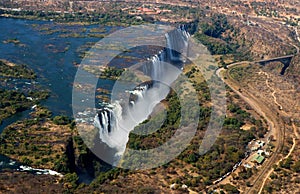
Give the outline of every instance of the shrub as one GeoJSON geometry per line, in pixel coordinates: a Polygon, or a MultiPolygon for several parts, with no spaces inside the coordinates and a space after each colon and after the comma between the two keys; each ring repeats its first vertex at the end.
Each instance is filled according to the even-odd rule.
{"type": "Polygon", "coordinates": [[[56,116],[53,118],[53,122],[58,125],[66,125],[70,123],[72,121],[68,118],[70,117],[65,116],[61,115],[63,116],[56,116]]]}

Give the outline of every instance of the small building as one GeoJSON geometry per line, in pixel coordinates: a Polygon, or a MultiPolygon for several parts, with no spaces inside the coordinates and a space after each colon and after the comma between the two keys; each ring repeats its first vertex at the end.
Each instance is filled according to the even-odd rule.
{"type": "Polygon", "coordinates": [[[182,187],[183,189],[187,189],[189,187],[187,185],[183,184],[182,187]]]}
{"type": "Polygon", "coordinates": [[[251,151],[256,151],[260,148],[259,145],[255,145],[251,147],[251,151]]]}
{"type": "Polygon", "coordinates": [[[247,163],[243,165],[244,167],[249,169],[253,167],[249,164],[247,163]]]}
{"type": "Polygon", "coordinates": [[[252,159],[251,161],[255,163],[262,164],[264,161],[265,159],[266,158],[258,154],[255,154],[252,159]]]}
{"type": "Polygon", "coordinates": [[[258,144],[260,148],[264,146],[265,144],[265,142],[263,141],[259,141],[261,140],[257,141],[257,145],[258,144]]]}
{"type": "Polygon", "coordinates": [[[265,142],[260,140],[257,140],[257,142],[256,140],[254,144],[250,143],[249,146],[251,150],[252,151],[256,151],[263,147],[265,144],[265,142]]]}
{"type": "Polygon", "coordinates": [[[258,154],[262,156],[264,154],[265,154],[264,150],[258,150],[257,153],[258,154]]]}

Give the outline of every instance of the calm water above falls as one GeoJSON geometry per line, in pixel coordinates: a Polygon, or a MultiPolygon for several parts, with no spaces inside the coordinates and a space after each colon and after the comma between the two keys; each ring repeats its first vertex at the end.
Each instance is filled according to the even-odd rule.
{"type": "MultiPolygon", "coordinates": [[[[74,64],[79,64],[81,61],[78,51],[83,46],[92,42],[98,42],[100,38],[87,37],[86,35],[92,33],[91,29],[97,27],[96,25],[84,26],[73,26],[57,24],[52,22],[20,20],[18,19],[0,18],[0,59],[4,59],[19,64],[26,64],[35,71],[38,77],[36,81],[46,89],[51,90],[50,97],[41,104],[52,111],[55,115],[60,114],[64,114],[72,116],[72,95],[73,83],[77,68],[74,64]],[[21,43],[16,45],[12,43],[5,44],[4,41],[17,38],[21,43]],[[65,37],[66,34],[76,34],[83,37],[65,37]]],[[[18,120],[28,117],[29,110],[22,114],[18,114],[6,120],[0,128],[0,132],[6,126],[18,120]]],[[[98,84],[105,89],[111,89],[115,81],[99,79],[98,84]]],[[[154,58],[152,62],[155,68],[152,69],[154,73],[150,76],[156,78],[161,72],[155,71],[157,64],[161,61],[154,58]]],[[[10,166],[8,162],[12,164],[10,159],[0,157],[0,171],[2,166],[10,166]]],[[[127,64],[128,61],[121,57],[113,65],[127,64]]],[[[167,37],[171,49],[175,41],[171,39],[173,35],[167,37]]],[[[108,33],[116,29],[109,27],[101,27],[108,33]]],[[[133,57],[147,58],[140,53],[136,53],[133,57]]],[[[166,94],[156,100],[160,101],[168,94],[166,94]]],[[[121,139],[128,138],[128,134],[121,139]]],[[[104,142],[104,138],[98,138],[104,142]]],[[[125,146],[127,141],[121,144],[125,146]]],[[[11,168],[16,169],[15,163],[13,167],[11,168]]],[[[168,57],[172,59],[173,54],[168,57]]],[[[134,124],[131,128],[135,126],[134,124]]]]}
{"type": "MultiPolygon", "coordinates": [[[[51,97],[44,102],[42,104],[50,109],[55,114],[66,114],[71,116],[72,112],[71,106],[73,82],[77,69],[73,64],[79,64],[81,60],[77,52],[80,47],[88,43],[100,41],[100,38],[83,37],[84,38],[64,37],[60,37],[66,34],[76,33],[82,35],[86,35],[90,29],[97,27],[96,25],[84,26],[69,26],[60,24],[56,24],[52,22],[20,20],[18,19],[0,18],[0,59],[5,59],[20,64],[26,64],[35,71],[38,76],[36,81],[51,91],[51,97]],[[4,44],[3,41],[16,38],[22,43],[18,45],[12,43],[4,44]],[[56,31],[53,33],[48,33],[52,31],[56,31]]],[[[112,28],[110,27],[103,27],[108,31],[112,28]]]]}
{"type": "MultiPolygon", "coordinates": [[[[78,52],[79,48],[89,43],[97,42],[101,38],[84,37],[80,38],[70,37],[60,37],[66,34],[76,33],[83,36],[93,32],[89,30],[100,26],[97,25],[83,26],[73,26],[58,24],[52,22],[23,20],[19,19],[4,18],[0,18],[0,59],[4,59],[19,64],[26,64],[35,71],[38,77],[35,81],[44,88],[50,90],[50,97],[41,104],[51,110],[55,115],[64,114],[72,116],[72,94],[73,82],[77,69],[75,65],[81,62],[78,52]],[[16,44],[11,43],[5,44],[4,41],[17,38],[21,44],[16,44]],[[52,31],[54,33],[48,33],[52,31]]],[[[0,134],[6,126],[29,116],[30,110],[17,114],[3,121],[2,125],[0,125],[0,134]]],[[[7,168],[17,169],[19,164],[12,162],[8,157],[0,156],[0,169],[7,168]]],[[[102,87],[109,87],[114,83],[109,80],[101,80],[102,87]]],[[[100,27],[105,29],[106,33],[118,28],[106,27],[100,27]]],[[[13,88],[14,81],[12,81],[9,89],[13,88]]]]}

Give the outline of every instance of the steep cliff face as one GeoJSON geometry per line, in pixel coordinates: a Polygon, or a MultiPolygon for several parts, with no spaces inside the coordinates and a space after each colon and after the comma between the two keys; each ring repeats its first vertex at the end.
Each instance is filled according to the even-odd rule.
{"type": "Polygon", "coordinates": [[[297,80],[299,84],[300,78],[299,74],[300,72],[300,56],[299,54],[295,56],[292,61],[290,66],[287,70],[287,74],[286,74],[289,79],[295,80],[295,83],[297,80]]]}
{"type": "Polygon", "coordinates": [[[73,139],[74,138],[70,137],[67,142],[66,151],[65,153],[68,159],[67,165],[70,172],[75,172],[76,170],[76,166],[75,155],[74,144],[73,139]]]}
{"type": "Polygon", "coordinates": [[[94,178],[98,176],[101,172],[105,172],[111,169],[112,167],[101,160],[86,146],[81,138],[81,137],[76,134],[73,137],[73,150],[70,149],[70,155],[74,154],[71,158],[73,159],[73,164],[75,168],[74,172],[76,172],[79,177],[79,182],[89,183],[94,180],[94,178]]]}
{"type": "Polygon", "coordinates": [[[248,50],[254,60],[265,59],[292,54],[296,52],[296,48],[291,44],[295,44],[292,39],[293,30],[285,25],[283,25],[277,22],[271,22],[258,18],[248,18],[244,18],[244,21],[239,19],[234,18],[230,18],[230,21],[235,28],[239,29],[239,34],[238,32],[237,40],[241,46],[241,50],[243,47],[248,50]]]}
{"type": "MultiPolygon", "coordinates": [[[[290,66],[287,70],[287,72],[286,77],[284,77],[292,86],[296,94],[299,94],[300,92],[300,56],[298,53],[293,59],[290,66]]],[[[296,112],[298,112],[300,111],[296,109],[299,109],[299,98],[296,96],[294,96],[296,105],[294,107],[296,112]]],[[[299,126],[300,124],[300,117],[294,116],[297,118],[294,118],[295,122],[297,122],[299,126]]]]}

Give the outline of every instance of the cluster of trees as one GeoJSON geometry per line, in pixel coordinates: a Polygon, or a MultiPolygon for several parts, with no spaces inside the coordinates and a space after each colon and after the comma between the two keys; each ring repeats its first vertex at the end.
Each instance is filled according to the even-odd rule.
{"type": "Polygon", "coordinates": [[[51,119],[51,112],[45,108],[39,106],[36,111],[42,114],[32,114],[34,118],[21,121],[14,125],[9,126],[5,128],[0,137],[0,154],[6,155],[17,160],[26,165],[42,168],[48,168],[63,173],[75,172],[73,142],[71,136],[72,131],[74,127],[73,124],[69,118],[65,116],[56,116],[51,119]],[[51,126],[51,120],[58,125],[69,125],[67,126],[61,126],[63,131],[64,135],[60,136],[59,131],[57,132],[50,131],[48,127],[42,127],[48,122],[51,126]],[[59,149],[53,149],[55,144],[61,144],[65,144],[65,149],[60,146],[59,149]]]}
{"type": "Polygon", "coordinates": [[[125,70],[123,69],[112,67],[107,67],[102,73],[101,71],[100,77],[101,77],[108,79],[116,79],[120,77],[125,70]]]}
{"type": "Polygon", "coordinates": [[[297,187],[299,184],[300,179],[298,177],[294,178],[292,178],[291,174],[300,172],[300,161],[298,160],[293,159],[291,155],[288,158],[280,162],[279,165],[273,165],[274,171],[270,176],[271,180],[264,188],[265,191],[269,193],[273,193],[275,192],[277,193],[284,192],[280,189],[286,190],[290,188],[286,187],[287,186],[293,186],[293,185],[297,187]]]}
{"type": "Polygon", "coordinates": [[[297,173],[299,173],[300,171],[300,161],[297,161],[293,160],[293,159],[291,156],[289,157],[285,160],[280,162],[279,167],[291,170],[297,173]]]}
{"type": "MultiPolygon", "coordinates": [[[[225,190],[228,194],[239,194],[240,193],[238,189],[234,186],[230,184],[225,184],[224,186],[223,184],[221,188],[225,190]]],[[[223,193],[225,192],[220,192],[223,193]]]]}
{"type": "Polygon", "coordinates": [[[128,144],[129,148],[136,150],[143,149],[148,149],[157,147],[164,143],[167,139],[171,138],[174,133],[179,125],[181,115],[180,102],[178,96],[174,93],[170,93],[166,100],[168,104],[167,113],[166,117],[163,124],[160,129],[157,130],[157,123],[159,123],[163,117],[162,113],[155,116],[141,124],[134,129],[133,133],[130,133],[128,144]],[[146,131],[144,130],[151,131],[156,131],[149,135],[135,135],[139,133],[134,133],[134,131],[146,131]]]}
{"type": "Polygon", "coordinates": [[[69,117],[68,116],[60,115],[58,116],[56,116],[52,119],[55,124],[60,125],[66,125],[71,123],[71,121],[69,117]]]}
{"type": "Polygon", "coordinates": [[[7,14],[11,15],[15,17],[31,19],[52,20],[54,20],[60,22],[68,22],[91,23],[95,23],[109,25],[118,25],[122,26],[126,25],[136,25],[141,24],[145,22],[153,22],[153,18],[144,16],[143,20],[137,19],[136,16],[130,15],[119,10],[113,10],[110,14],[106,13],[97,13],[99,12],[89,13],[76,12],[70,13],[63,13],[39,11],[25,10],[19,11],[1,10],[0,8],[0,14],[7,14]]]}
{"type": "Polygon", "coordinates": [[[1,76],[17,78],[33,79],[37,77],[36,76],[33,70],[29,69],[26,65],[15,65],[17,64],[12,65],[8,65],[6,61],[0,60],[0,74],[1,76]]]}
{"type": "Polygon", "coordinates": [[[202,175],[202,180],[206,180],[204,184],[208,185],[212,184],[212,180],[215,180],[227,173],[231,171],[233,166],[240,161],[245,157],[246,147],[249,141],[250,141],[255,137],[253,133],[249,131],[244,131],[240,129],[244,121],[234,118],[226,118],[223,130],[218,139],[211,149],[204,155],[199,155],[199,147],[200,143],[198,139],[192,142],[197,144],[191,146],[184,152],[178,158],[196,167],[196,172],[202,175]],[[214,161],[213,163],[210,161],[214,161]]]}
{"type": "Polygon", "coordinates": [[[204,23],[200,24],[201,31],[206,35],[215,38],[221,38],[222,34],[228,30],[233,31],[235,30],[232,25],[229,24],[225,15],[221,14],[214,14],[211,18],[211,23],[204,23]]]}
{"type": "Polygon", "coordinates": [[[73,173],[69,173],[65,174],[62,181],[63,181],[65,190],[65,193],[74,193],[74,192],[77,187],[79,179],[78,175],[74,172],[73,173]]]}
{"type": "Polygon", "coordinates": [[[219,39],[213,38],[203,34],[198,33],[198,34],[195,35],[195,39],[196,37],[202,44],[206,46],[209,51],[214,55],[221,54],[229,54],[233,53],[233,50],[228,43],[219,39]]]}
{"type": "MultiPolygon", "coordinates": [[[[0,89],[0,100],[1,98],[0,107],[0,125],[2,120],[13,115],[18,112],[21,112],[29,108],[41,100],[45,99],[49,96],[49,92],[44,90],[37,86],[36,89],[30,90],[18,91],[6,89],[0,89]]],[[[26,79],[32,79],[36,78],[34,71],[30,69],[25,65],[16,65],[4,60],[0,60],[0,76],[7,77],[11,77],[19,79],[21,78],[26,79]]],[[[7,78],[3,78],[4,80],[7,78]]]]}
{"type": "Polygon", "coordinates": [[[195,72],[199,72],[201,70],[194,68],[196,67],[192,67],[192,69],[186,73],[185,72],[185,76],[187,76],[188,78],[192,78],[195,76],[193,75],[195,72]]]}
{"type": "Polygon", "coordinates": [[[199,31],[195,34],[195,38],[199,40],[200,42],[206,46],[211,53],[212,54],[216,55],[217,54],[225,55],[226,54],[235,54],[233,55],[240,58],[245,56],[242,55],[244,54],[239,53],[238,50],[241,46],[239,42],[237,37],[239,33],[239,30],[233,27],[228,21],[226,15],[220,14],[215,14],[208,20],[199,22],[199,31]]]}
{"type": "Polygon", "coordinates": [[[44,91],[31,91],[27,94],[20,92],[17,91],[0,89],[0,100],[1,98],[0,107],[0,123],[1,125],[3,119],[7,118],[18,112],[21,112],[31,107],[34,103],[38,103],[38,101],[44,99],[48,97],[48,92],[44,91]],[[34,99],[32,101],[26,98],[29,96],[34,99]]]}

